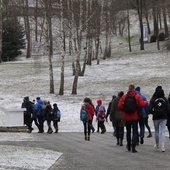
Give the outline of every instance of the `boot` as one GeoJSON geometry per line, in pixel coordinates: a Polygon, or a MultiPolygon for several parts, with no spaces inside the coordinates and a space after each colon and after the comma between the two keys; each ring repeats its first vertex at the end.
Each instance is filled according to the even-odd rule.
{"type": "Polygon", "coordinates": [[[132,146],[132,153],[136,153],[137,151],[135,148],[135,146],[132,146]]]}
{"type": "Polygon", "coordinates": [[[90,136],[88,136],[87,140],[90,141],[90,136]]]}
{"type": "Polygon", "coordinates": [[[120,146],[123,146],[123,139],[120,139],[120,146]]]}
{"type": "Polygon", "coordinates": [[[117,145],[119,145],[119,138],[117,138],[117,145]]]}
{"type": "Polygon", "coordinates": [[[85,140],[87,140],[87,136],[85,136],[85,140]]]}

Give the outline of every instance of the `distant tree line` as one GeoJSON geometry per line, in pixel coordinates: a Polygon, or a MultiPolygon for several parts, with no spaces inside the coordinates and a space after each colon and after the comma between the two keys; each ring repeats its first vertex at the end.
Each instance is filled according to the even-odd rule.
{"type": "Polygon", "coordinates": [[[131,53],[131,28],[133,27],[133,23],[131,23],[131,12],[136,11],[140,27],[140,50],[145,50],[143,37],[144,33],[143,27],[143,23],[147,24],[148,33],[152,36],[152,41],[156,41],[158,50],[160,49],[159,41],[161,36],[164,40],[169,37],[169,32],[168,23],[170,20],[170,0],[7,0],[0,0],[0,61],[7,61],[9,58],[12,59],[11,54],[6,54],[6,60],[4,60],[3,41],[3,22],[8,18],[18,18],[18,21],[24,25],[24,31],[20,28],[21,35],[18,38],[18,44],[20,41],[20,48],[24,48],[23,35],[25,32],[26,44],[26,58],[30,58],[33,52],[32,42],[37,42],[38,53],[40,48],[45,49],[44,54],[48,55],[49,61],[50,89],[50,93],[54,93],[53,66],[52,59],[55,51],[60,51],[61,57],[61,77],[59,91],[60,96],[64,94],[64,70],[66,53],[72,60],[72,69],[74,78],[72,88],[72,94],[77,94],[78,76],[83,76],[87,65],[91,65],[93,60],[96,60],[97,64],[100,64],[100,58],[105,59],[112,56],[111,48],[113,48],[111,39],[113,36],[121,36],[128,35],[129,50],[131,53]]]}

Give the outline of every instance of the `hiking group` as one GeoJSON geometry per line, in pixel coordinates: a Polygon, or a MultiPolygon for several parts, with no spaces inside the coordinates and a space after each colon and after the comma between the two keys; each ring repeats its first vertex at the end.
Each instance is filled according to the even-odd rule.
{"type": "Polygon", "coordinates": [[[162,86],[157,86],[154,93],[149,102],[147,100],[145,96],[140,91],[140,87],[135,87],[134,85],[130,85],[126,94],[122,91],[119,92],[117,96],[113,95],[112,99],[109,104],[107,110],[102,104],[102,100],[100,99],[97,100],[97,106],[95,107],[92,102],[90,98],[85,98],[83,105],[80,110],[80,119],[83,123],[84,127],[84,134],[85,140],[90,141],[90,134],[94,132],[95,130],[92,123],[95,114],[96,118],[97,124],[97,132],[101,131],[102,135],[106,132],[105,121],[107,122],[108,116],[109,116],[112,123],[114,132],[113,134],[117,140],[116,145],[123,146],[124,132],[124,126],[126,129],[126,139],[127,143],[126,146],[127,150],[133,153],[137,153],[136,146],[144,143],[145,127],[147,128],[149,133],[147,137],[149,138],[153,136],[148,122],[149,115],[152,115],[153,122],[155,133],[155,143],[154,147],[160,151],[165,152],[165,131],[167,126],[169,134],[169,139],[170,137],[170,95],[166,99],[162,86]]]}
{"type": "Polygon", "coordinates": [[[48,133],[50,134],[53,133],[51,122],[53,122],[54,130],[55,128],[55,133],[58,133],[59,128],[58,127],[58,122],[60,122],[61,114],[61,113],[56,103],[53,104],[53,108],[51,105],[49,101],[44,101],[39,97],[36,98],[36,100],[30,101],[28,96],[26,97],[24,97],[23,102],[21,107],[24,108],[26,108],[26,111],[24,111],[24,123],[28,128],[28,132],[31,133],[33,129],[32,126],[33,120],[38,129],[38,133],[43,133],[44,131],[44,123],[46,120],[48,128],[47,134],[48,133]]]}

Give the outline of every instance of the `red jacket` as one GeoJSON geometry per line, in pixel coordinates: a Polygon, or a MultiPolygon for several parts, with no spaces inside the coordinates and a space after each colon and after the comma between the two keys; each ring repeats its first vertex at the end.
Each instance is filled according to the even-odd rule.
{"type": "Polygon", "coordinates": [[[85,104],[85,107],[88,113],[88,120],[93,120],[94,112],[94,107],[93,106],[89,104],[85,104]]]}
{"type": "MultiPolygon", "coordinates": [[[[126,121],[130,121],[139,120],[138,111],[137,109],[134,113],[130,114],[127,114],[123,109],[124,105],[124,101],[126,97],[126,93],[125,95],[123,95],[119,101],[118,106],[122,111],[123,113],[123,119],[126,121]]],[[[145,107],[147,105],[147,101],[143,101],[141,97],[139,96],[141,95],[136,94],[135,90],[132,90],[128,92],[130,96],[135,96],[136,100],[137,106],[141,107],[145,107]]]]}

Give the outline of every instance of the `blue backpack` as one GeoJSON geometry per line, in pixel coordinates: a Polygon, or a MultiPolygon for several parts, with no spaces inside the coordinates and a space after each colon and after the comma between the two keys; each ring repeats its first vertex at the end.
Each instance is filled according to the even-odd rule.
{"type": "Polygon", "coordinates": [[[56,115],[59,119],[61,116],[61,111],[59,110],[56,111],[56,115]]]}
{"type": "Polygon", "coordinates": [[[85,107],[82,107],[80,114],[80,119],[82,122],[86,122],[88,119],[88,113],[85,107]]]}

